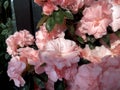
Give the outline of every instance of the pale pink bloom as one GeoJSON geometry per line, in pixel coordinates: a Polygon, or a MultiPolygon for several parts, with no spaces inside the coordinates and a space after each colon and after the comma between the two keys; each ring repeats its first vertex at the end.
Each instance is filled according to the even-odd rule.
{"type": "Polygon", "coordinates": [[[54,2],[52,3],[55,3],[57,5],[62,6],[60,7],[68,10],[70,10],[74,13],[77,13],[80,8],[84,5],[84,0],[50,0],[54,2]]]}
{"type": "Polygon", "coordinates": [[[12,35],[6,39],[7,48],[7,52],[11,55],[15,55],[16,53],[17,48],[26,46],[31,45],[32,45],[34,41],[34,37],[26,30],[24,28],[24,30],[17,32],[16,32],[12,35]]]}
{"type": "Polygon", "coordinates": [[[52,14],[54,10],[58,10],[58,7],[52,3],[48,2],[44,4],[43,9],[43,13],[46,15],[51,15],[52,14]]]}
{"type": "Polygon", "coordinates": [[[64,37],[64,33],[63,33],[66,29],[66,27],[64,23],[60,25],[58,24],[55,25],[55,26],[51,32],[49,32],[46,30],[45,23],[41,26],[40,25],[40,30],[36,32],[36,41],[35,42],[38,47],[38,48],[42,50],[48,41],[55,39],[53,38],[64,37]]]}
{"type": "Polygon", "coordinates": [[[120,6],[120,0],[112,0],[114,4],[119,4],[120,6]]]}
{"type": "Polygon", "coordinates": [[[77,88],[72,90],[119,90],[120,88],[120,76],[119,78],[120,70],[120,59],[119,55],[118,57],[111,58],[113,57],[108,56],[108,57],[103,58],[102,62],[98,64],[93,64],[93,63],[85,65],[80,66],[78,72],[78,73],[75,77],[75,79],[73,83],[74,83],[74,87],[77,88]]]}
{"type": "Polygon", "coordinates": [[[9,55],[14,55],[18,52],[17,51],[18,46],[15,39],[12,35],[10,36],[6,39],[7,49],[7,51],[9,55]]]}
{"type": "MultiPolygon", "coordinates": [[[[111,24],[113,31],[118,31],[116,30],[120,29],[120,1],[118,0],[119,2],[119,4],[113,2],[112,4],[112,8],[111,8],[113,12],[112,13],[112,18],[113,20],[111,24]]],[[[117,3],[117,0],[116,1],[117,3]]]]}
{"type": "Polygon", "coordinates": [[[12,57],[12,58],[8,64],[8,68],[7,73],[10,78],[11,81],[12,79],[17,87],[24,86],[25,82],[21,75],[22,75],[22,74],[26,67],[26,64],[20,60],[20,57],[16,56],[17,57],[12,57]]]}
{"type": "Polygon", "coordinates": [[[28,64],[32,65],[36,65],[38,63],[39,59],[40,59],[38,53],[39,55],[39,50],[36,50],[32,48],[28,47],[24,48],[21,48],[17,50],[17,51],[21,58],[26,58],[26,59],[28,63],[28,64]]]}
{"type": "Polygon", "coordinates": [[[84,4],[88,6],[89,6],[96,0],[84,0],[84,4]]]}
{"type": "Polygon", "coordinates": [[[96,49],[91,50],[87,44],[86,46],[83,50],[82,48],[80,52],[81,55],[80,56],[92,62],[93,63],[97,63],[101,62],[101,59],[106,56],[111,55],[112,55],[112,53],[109,49],[104,46],[103,45],[98,47],[98,46],[94,48],[96,49]]]}
{"type": "Polygon", "coordinates": [[[72,65],[70,64],[76,63],[78,62],[80,58],[79,55],[79,48],[74,41],[69,40],[62,38],[59,38],[52,40],[47,43],[43,51],[41,52],[40,53],[40,58],[46,63],[50,65],[55,65],[58,69],[62,69],[64,67],[68,67],[72,65]]]}
{"type": "Polygon", "coordinates": [[[47,66],[45,66],[45,71],[48,75],[48,76],[51,80],[55,82],[55,80],[56,82],[58,78],[59,79],[61,80],[63,78],[67,79],[71,79],[74,75],[77,69],[77,65],[76,65],[78,62],[80,58],[79,55],[79,48],[74,41],[69,40],[62,38],[59,38],[52,40],[47,43],[43,51],[40,52],[40,57],[42,61],[43,59],[43,62],[45,62],[47,66]]]}
{"type": "Polygon", "coordinates": [[[55,66],[47,65],[47,67],[45,67],[45,71],[47,74],[49,79],[53,81],[54,82],[56,82],[58,79],[61,80],[64,78],[66,80],[73,80],[74,77],[77,73],[78,64],[73,64],[69,67],[65,67],[61,69],[59,69],[55,66]]]}
{"type": "MultiPolygon", "coordinates": [[[[84,3],[84,0],[73,0],[74,2],[67,6],[68,9],[72,11],[73,14],[74,12],[74,14],[78,12],[79,9],[83,7],[84,3]]],[[[70,0],[65,0],[68,1],[70,0]]]]}
{"type": "Polygon", "coordinates": [[[107,29],[106,29],[109,24],[110,24],[112,20],[111,19],[111,8],[110,10],[111,4],[106,1],[95,1],[90,7],[86,7],[83,12],[83,17],[81,21],[79,23],[81,24],[78,24],[76,34],[80,36],[79,33],[83,35],[83,34],[94,35],[95,38],[100,38],[104,35],[107,34],[107,29]]]}

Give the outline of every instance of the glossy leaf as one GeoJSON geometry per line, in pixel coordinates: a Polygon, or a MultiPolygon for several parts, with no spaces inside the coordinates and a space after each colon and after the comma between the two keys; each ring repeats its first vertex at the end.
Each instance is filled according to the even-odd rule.
{"type": "Polygon", "coordinates": [[[73,14],[69,11],[65,11],[64,14],[64,16],[68,19],[69,19],[73,20],[74,18],[73,14]]]}
{"type": "Polygon", "coordinates": [[[109,46],[110,46],[110,39],[109,34],[104,36],[103,36],[102,40],[109,46]]]}
{"type": "Polygon", "coordinates": [[[38,23],[36,28],[38,29],[44,22],[46,22],[49,17],[50,16],[44,15],[40,20],[38,23]]]}
{"type": "Polygon", "coordinates": [[[84,40],[80,37],[79,37],[76,39],[80,42],[78,43],[84,44],[84,40]]]}
{"type": "Polygon", "coordinates": [[[61,24],[63,23],[64,19],[64,15],[62,10],[61,10],[54,12],[53,16],[55,20],[56,23],[61,24]]]}
{"type": "Polygon", "coordinates": [[[53,17],[52,17],[48,18],[48,19],[46,23],[46,28],[48,31],[49,32],[53,30],[51,29],[53,29],[55,25],[55,21],[53,17]]]}
{"type": "Polygon", "coordinates": [[[39,79],[40,78],[35,77],[33,78],[35,83],[41,88],[45,88],[45,86],[44,82],[39,79]]]}

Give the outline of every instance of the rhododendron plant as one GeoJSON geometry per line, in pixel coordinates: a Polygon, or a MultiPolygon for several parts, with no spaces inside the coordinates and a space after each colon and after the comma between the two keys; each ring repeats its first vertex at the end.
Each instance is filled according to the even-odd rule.
{"type": "Polygon", "coordinates": [[[20,88],[31,88],[30,85],[32,85],[32,90],[44,90],[42,89],[49,90],[120,90],[120,65],[119,67],[120,61],[120,0],[34,0],[34,2],[42,8],[43,12],[42,17],[36,26],[37,26],[38,30],[36,31],[35,36],[29,33],[26,29],[15,32],[14,34],[8,37],[6,41],[8,54],[11,55],[11,59],[8,64],[8,68],[7,72],[10,79],[14,81],[15,85],[20,88]]]}

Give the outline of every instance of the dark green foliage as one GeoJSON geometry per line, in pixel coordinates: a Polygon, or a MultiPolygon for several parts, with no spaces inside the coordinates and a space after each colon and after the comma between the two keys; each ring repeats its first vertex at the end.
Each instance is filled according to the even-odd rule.
{"type": "Polygon", "coordinates": [[[58,80],[59,81],[55,82],[54,86],[54,90],[65,90],[66,86],[65,88],[65,83],[63,79],[62,81],[58,80]]]}
{"type": "Polygon", "coordinates": [[[18,90],[18,89],[14,84],[12,80],[11,82],[7,74],[7,69],[8,63],[10,59],[10,57],[6,51],[7,46],[6,45],[5,41],[8,36],[12,34],[14,30],[13,29],[12,21],[11,17],[11,13],[10,0],[0,0],[0,90],[18,90]]]}

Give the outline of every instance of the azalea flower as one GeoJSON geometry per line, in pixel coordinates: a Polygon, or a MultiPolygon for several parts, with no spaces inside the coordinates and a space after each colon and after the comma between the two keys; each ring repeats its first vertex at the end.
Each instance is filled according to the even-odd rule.
{"type": "Polygon", "coordinates": [[[21,87],[19,86],[24,86],[25,82],[26,81],[22,78],[22,74],[26,67],[26,62],[25,64],[22,60],[21,61],[19,56],[18,56],[14,57],[12,57],[12,58],[8,64],[8,68],[7,73],[11,80],[13,80],[16,86],[21,87]]]}
{"type": "Polygon", "coordinates": [[[86,37],[84,36],[85,34],[92,35],[97,39],[97,38],[101,38],[102,36],[107,34],[107,29],[106,31],[107,26],[111,23],[112,19],[111,20],[112,13],[110,8],[111,8],[110,2],[109,4],[107,1],[94,1],[94,3],[92,3],[90,7],[86,7],[83,12],[83,17],[78,24],[76,34],[79,36],[86,37]]]}

